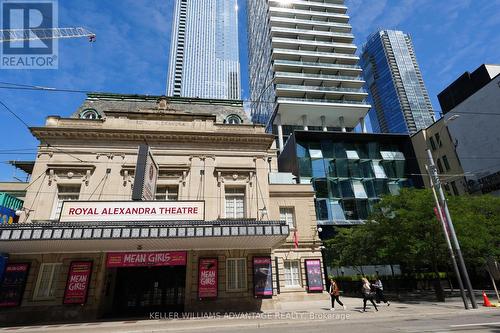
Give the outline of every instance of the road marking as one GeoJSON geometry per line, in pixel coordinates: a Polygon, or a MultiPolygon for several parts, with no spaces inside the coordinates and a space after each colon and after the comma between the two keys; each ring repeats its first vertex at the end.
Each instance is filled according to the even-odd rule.
{"type": "Polygon", "coordinates": [[[482,326],[500,325],[500,322],[491,322],[489,323],[482,323],[470,324],[454,325],[450,325],[450,327],[456,328],[465,327],[482,326]]]}

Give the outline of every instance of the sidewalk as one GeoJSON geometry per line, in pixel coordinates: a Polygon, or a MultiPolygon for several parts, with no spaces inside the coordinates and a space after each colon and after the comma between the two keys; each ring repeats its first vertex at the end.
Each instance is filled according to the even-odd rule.
{"type": "Polygon", "coordinates": [[[421,302],[404,303],[400,302],[395,302],[390,305],[380,304],[378,313],[371,307],[367,307],[367,313],[361,313],[362,307],[362,299],[345,297],[341,299],[347,307],[346,311],[337,305],[336,311],[330,311],[330,303],[326,301],[316,301],[288,302],[282,305],[282,311],[266,311],[259,313],[231,313],[197,314],[201,317],[194,318],[192,313],[190,318],[172,319],[175,315],[167,313],[161,313],[154,319],[99,322],[75,324],[49,325],[25,327],[13,327],[0,329],[0,332],[17,332],[24,331],[33,333],[42,332],[75,332],[82,333],[113,332],[161,332],[204,329],[231,328],[232,330],[240,328],[257,328],[304,323],[309,323],[313,321],[331,321],[333,325],[345,325],[355,322],[362,322],[368,319],[372,322],[382,321],[403,317],[417,320],[431,316],[440,316],[490,312],[492,314],[500,314],[500,308],[488,308],[482,307],[482,301],[478,310],[465,310],[460,298],[455,298],[445,303],[421,302]]]}

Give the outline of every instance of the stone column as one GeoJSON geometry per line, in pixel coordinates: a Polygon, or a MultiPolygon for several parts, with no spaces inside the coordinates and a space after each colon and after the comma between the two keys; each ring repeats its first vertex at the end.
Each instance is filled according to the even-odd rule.
{"type": "Polygon", "coordinates": [[[284,148],[284,142],[282,125],[281,120],[281,116],[282,115],[278,114],[276,116],[277,129],[278,133],[278,140],[279,148],[280,152],[282,152],[284,148]]]}

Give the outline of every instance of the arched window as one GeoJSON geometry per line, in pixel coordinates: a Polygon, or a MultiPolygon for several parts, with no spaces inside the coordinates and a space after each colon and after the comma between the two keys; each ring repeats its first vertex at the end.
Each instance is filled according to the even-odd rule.
{"type": "Polygon", "coordinates": [[[99,113],[94,109],[86,109],[82,111],[81,111],[79,115],[81,119],[100,119],[101,117],[99,113]]]}
{"type": "Polygon", "coordinates": [[[224,122],[224,123],[229,124],[239,124],[243,123],[242,118],[235,114],[230,114],[232,115],[227,116],[224,122]]]}

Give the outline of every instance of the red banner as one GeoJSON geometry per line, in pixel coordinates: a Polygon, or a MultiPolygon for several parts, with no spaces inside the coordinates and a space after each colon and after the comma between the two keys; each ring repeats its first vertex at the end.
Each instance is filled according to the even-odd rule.
{"type": "Polygon", "coordinates": [[[63,304],[85,304],[88,292],[91,275],[92,267],[92,261],[81,261],[77,262],[71,262],[64,296],[63,304]]]}
{"type": "Polygon", "coordinates": [[[118,267],[133,267],[156,266],[186,266],[187,256],[186,252],[125,252],[123,253],[108,253],[106,266],[109,268],[118,267]]]}
{"type": "Polygon", "coordinates": [[[198,292],[198,296],[200,299],[207,298],[216,298],[218,293],[218,262],[216,258],[203,258],[199,260],[199,271],[198,292]]]}

